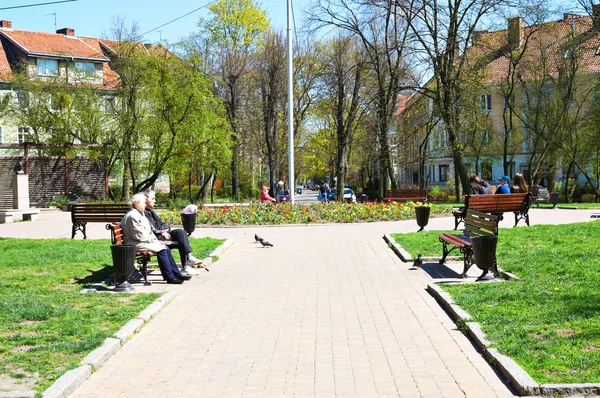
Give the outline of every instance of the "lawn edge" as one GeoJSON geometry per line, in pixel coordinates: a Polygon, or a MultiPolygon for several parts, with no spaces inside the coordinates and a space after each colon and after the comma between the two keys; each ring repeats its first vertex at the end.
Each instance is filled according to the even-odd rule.
{"type": "Polygon", "coordinates": [[[461,330],[489,363],[494,368],[507,380],[509,385],[520,395],[531,396],[536,395],[555,396],[583,394],[587,395],[591,394],[596,395],[600,394],[600,383],[589,383],[565,384],[561,383],[540,385],[521,367],[511,358],[501,353],[496,349],[491,347],[492,343],[488,339],[478,323],[473,321],[471,315],[455,303],[450,294],[434,284],[428,284],[426,289],[448,314],[459,330],[461,330]]]}
{"type": "MultiPolygon", "coordinates": [[[[402,246],[400,246],[390,234],[384,234],[383,237],[384,240],[392,250],[400,259],[401,261],[406,262],[414,262],[415,259],[411,257],[411,254],[406,251],[402,246]]],[[[439,261],[442,257],[421,257],[425,261],[439,261]]],[[[457,256],[447,256],[446,261],[457,261],[461,258],[457,256]]]]}
{"type": "Polygon", "coordinates": [[[124,344],[128,341],[157,314],[171,302],[177,296],[177,292],[171,291],[163,294],[138,314],[135,318],[130,320],[120,329],[110,337],[105,339],[102,345],[91,352],[80,362],[79,367],[68,371],[64,374],[42,393],[42,397],[47,398],[61,398],[69,396],[72,393],[109,359],[121,349],[124,344]]]}

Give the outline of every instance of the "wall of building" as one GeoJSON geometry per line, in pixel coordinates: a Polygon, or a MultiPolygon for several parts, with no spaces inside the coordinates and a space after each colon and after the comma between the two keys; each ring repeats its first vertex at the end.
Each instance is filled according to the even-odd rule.
{"type": "MultiPolygon", "coordinates": [[[[44,207],[56,196],[65,196],[66,183],[65,178],[65,167],[66,163],[64,157],[29,157],[29,185],[31,206],[38,207],[44,207]]],[[[74,193],[81,198],[104,199],[106,190],[105,167],[103,162],[98,162],[82,157],[69,160],[69,191],[74,193]]],[[[23,156],[6,156],[0,158],[0,208],[12,208],[12,176],[14,168],[18,161],[23,166],[23,156]]]]}

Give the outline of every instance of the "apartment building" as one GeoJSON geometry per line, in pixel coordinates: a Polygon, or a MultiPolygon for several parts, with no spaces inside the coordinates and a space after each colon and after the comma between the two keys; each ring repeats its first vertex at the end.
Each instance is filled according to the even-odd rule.
{"type": "MultiPolygon", "coordinates": [[[[564,14],[562,19],[525,27],[523,17],[508,18],[506,30],[475,32],[472,43],[461,56],[468,57],[467,65],[474,70],[471,80],[475,81],[462,96],[462,130],[459,136],[468,173],[476,173],[491,183],[496,183],[499,177],[520,172],[535,183],[547,186],[562,178],[564,165],[554,156],[543,157],[539,138],[542,134],[558,134],[558,128],[581,128],[587,122],[583,116],[591,103],[596,100],[595,86],[600,68],[600,4],[594,7],[594,16],[564,14]],[[562,113],[577,114],[579,124],[567,127],[552,125],[550,116],[559,118],[558,106],[561,101],[571,101],[562,113]],[[567,93],[565,80],[570,74],[575,76],[570,81],[572,93],[567,93]]],[[[454,177],[454,166],[444,125],[436,116],[433,100],[422,93],[413,93],[408,100],[404,100],[397,119],[397,129],[399,136],[400,186],[449,186],[454,177]]]]}

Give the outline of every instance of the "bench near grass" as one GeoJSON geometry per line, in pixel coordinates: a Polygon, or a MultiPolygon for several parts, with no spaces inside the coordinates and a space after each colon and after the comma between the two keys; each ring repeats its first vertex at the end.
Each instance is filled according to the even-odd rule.
{"type": "Polygon", "coordinates": [[[0,209],[0,224],[5,223],[13,223],[15,216],[20,216],[23,221],[37,221],[40,211],[40,209],[36,209],[30,208],[32,209],[0,209]]]}
{"type": "Polygon", "coordinates": [[[86,239],[86,226],[88,222],[93,222],[116,223],[120,222],[123,217],[131,208],[128,204],[89,204],[77,203],[72,205],[71,211],[72,229],[72,239],[74,238],[77,231],[81,231],[86,239]]]}
{"type": "Polygon", "coordinates": [[[517,226],[518,222],[523,219],[529,227],[529,220],[530,198],[528,193],[517,193],[515,194],[499,194],[465,195],[465,205],[460,209],[452,212],[455,219],[455,230],[458,229],[459,224],[465,222],[466,212],[472,209],[497,215],[500,222],[503,218],[502,212],[514,212],[515,216],[515,226],[517,226]]]}
{"type": "Polygon", "coordinates": [[[392,189],[386,191],[386,196],[383,200],[387,202],[390,201],[402,202],[411,201],[416,201],[427,202],[428,194],[426,189],[392,189]]]}
{"type": "MultiPolygon", "coordinates": [[[[443,245],[443,255],[439,262],[440,264],[444,263],[448,254],[457,249],[464,255],[464,269],[461,277],[465,278],[468,270],[474,264],[473,253],[470,238],[474,236],[487,236],[498,235],[498,225],[499,217],[494,215],[470,209],[466,212],[464,233],[459,235],[453,234],[438,234],[439,240],[443,245]]],[[[494,273],[498,275],[497,265],[494,263],[494,273]]]]}
{"type": "MultiPolygon", "coordinates": [[[[136,261],[140,266],[140,272],[144,279],[144,285],[148,286],[153,284],[147,279],[148,271],[148,264],[151,258],[156,255],[156,253],[148,250],[138,250],[136,253],[136,261]]],[[[107,230],[111,230],[111,240],[112,244],[124,244],[123,239],[123,232],[120,223],[110,223],[105,226],[107,230]]],[[[178,242],[172,241],[162,241],[170,250],[177,249],[181,249],[182,247],[178,242]]],[[[181,264],[183,270],[185,259],[180,250],[181,264]]],[[[202,265],[201,267],[208,271],[210,270],[206,266],[202,265]]]]}

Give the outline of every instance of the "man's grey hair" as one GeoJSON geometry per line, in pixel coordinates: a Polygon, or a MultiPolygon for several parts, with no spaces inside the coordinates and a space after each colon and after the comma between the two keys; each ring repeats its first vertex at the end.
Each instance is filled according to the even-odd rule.
{"type": "Polygon", "coordinates": [[[143,190],[142,192],[147,198],[151,196],[155,196],[155,192],[151,189],[148,188],[148,189],[143,190]]]}
{"type": "Polygon", "coordinates": [[[143,193],[137,193],[133,195],[129,201],[129,205],[133,207],[134,207],[135,204],[141,202],[145,203],[146,199],[146,195],[143,193]]]}

